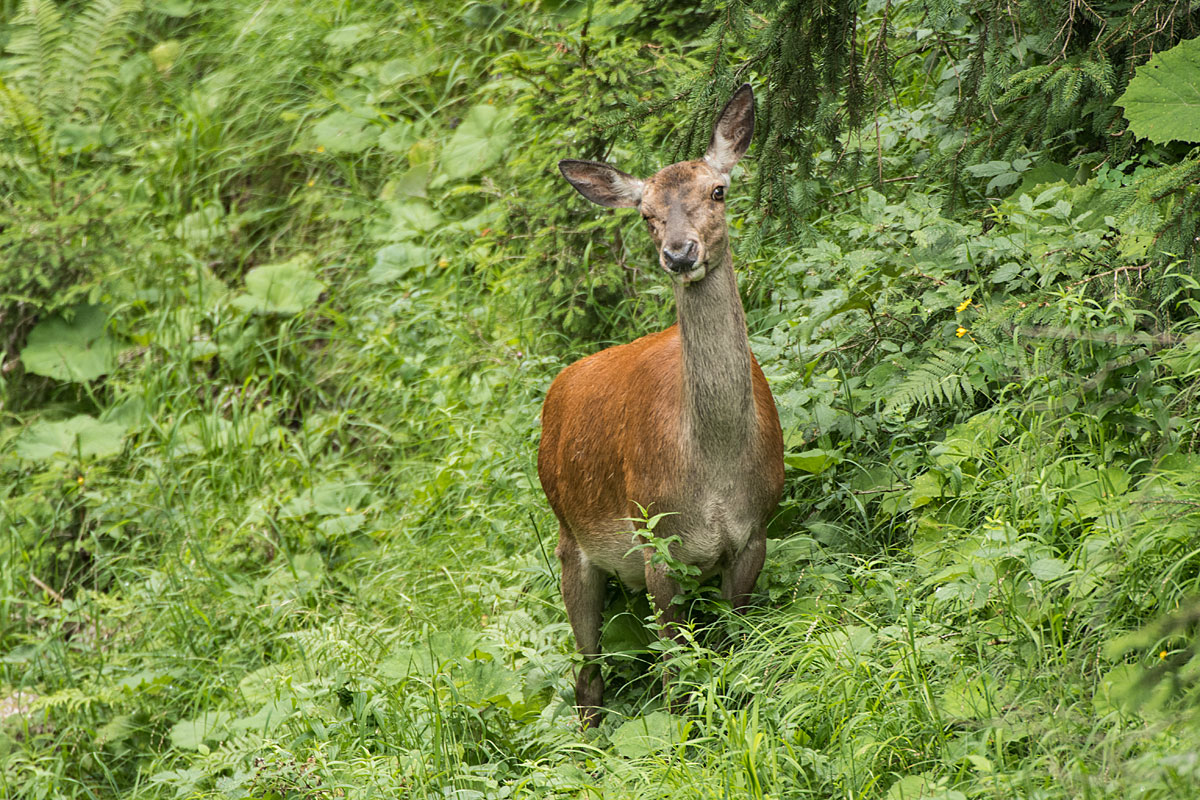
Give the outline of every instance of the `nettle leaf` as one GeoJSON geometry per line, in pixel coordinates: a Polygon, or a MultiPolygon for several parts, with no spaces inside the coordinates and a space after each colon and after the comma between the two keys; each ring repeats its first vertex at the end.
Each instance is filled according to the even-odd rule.
{"type": "Polygon", "coordinates": [[[323,118],[313,125],[312,134],[317,145],[332,153],[358,153],[374,145],[379,137],[379,130],[365,119],[350,113],[338,111],[323,118]]]}
{"type": "Polygon", "coordinates": [[[512,116],[491,105],[478,105],[470,109],[443,150],[439,161],[442,172],[451,179],[463,179],[479,174],[497,163],[508,148],[512,133],[512,116]]]}
{"type": "Polygon", "coordinates": [[[20,358],[26,370],[32,373],[56,379],[83,383],[99,377],[111,371],[116,365],[118,345],[108,334],[105,326],[107,314],[101,306],[84,305],[74,307],[74,315],[70,321],[56,315],[40,322],[29,334],[26,346],[21,352],[20,358]]]}
{"type": "Polygon", "coordinates": [[[286,262],[258,267],[247,273],[245,279],[246,292],[232,300],[235,306],[251,313],[290,315],[298,314],[316,303],[325,288],[325,284],[317,279],[310,266],[311,258],[302,256],[286,262]]]}
{"type": "Polygon", "coordinates": [[[117,422],[102,422],[88,415],[79,415],[67,420],[39,422],[32,425],[18,438],[15,447],[19,457],[31,460],[43,461],[58,458],[103,458],[118,454],[122,449],[126,426],[117,422]]]}
{"type": "Polygon", "coordinates": [[[1137,68],[1135,76],[1116,103],[1123,108],[1133,134],[1161,145],[1173,141],[1200,142],[1200,38],[1184,41],[1168,50],[1156,54],[1145,64],[1137,68]]]}

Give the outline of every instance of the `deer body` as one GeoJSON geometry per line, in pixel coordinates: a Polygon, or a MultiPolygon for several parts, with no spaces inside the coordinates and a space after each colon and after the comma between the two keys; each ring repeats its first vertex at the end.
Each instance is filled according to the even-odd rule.
{"type": "Polygon", "coordinates": [[[748,85],[741,87],[721,113],[705,160],[674,163],[644,182],[597,162],[561,161],[562,174],[586,197],[605,206],[637,207],[647,219],[662,265],[672,276],[679,323],[666,330],[596,353],[567,367],[554,381],[545,399],[538,469],[541,483],[561,526],[557,554],[562,564],[562,594],[584,664],[576,681],[576,699],[586,724],[596,724],[604,690],[597,659],[605,581],[613,574],[633,589],[648,589],[665,635],[673,636],[679,583],[641,547],[634,519],[664,513],[654,533],[660,538],[680,537],[671,547],[672,558],[700,568],[702,578],[721,573],[723,594],[738,609],[746,603],[764,561],[766,525],[780,498],[783,483],[782,436],[770,388],[752,355],[728,242],[723,200],[730,170],[748,146],[753,126],[753,98],[748,85]]]}

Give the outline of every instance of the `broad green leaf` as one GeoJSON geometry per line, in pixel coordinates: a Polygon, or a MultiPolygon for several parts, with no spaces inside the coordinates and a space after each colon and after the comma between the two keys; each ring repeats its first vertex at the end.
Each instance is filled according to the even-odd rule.
{"type": "Polygon", "coordinates": [[[358,153],[374,145],[379,137],[379,131],[364,118],[347,112],[338,111],[326,116],[314,124],[312,130],[313,138],[317,145],[332,153],[358,153]]]}
{"type": "Polygon", "coordinates": [[[944,490],[941,478],[936,473],[926,472],[919,475],[911,481],[911,488],[908,495],[911,508],[915,509],[925,505],[934,500],[942,498],[944,490]]]}
{"type": "Polygon", "coordinates": [[[925,774],[905,775],[890,786],[884,800],[918,800],[931,796],[938,786],[933,779],[925,774]]]}
{"type": "Polygon", "coordinates": [[[1065,574],[1068,570],[1067,564],[1058,558],[1047,557],[1035,560],[1029,567],[1030,573],[1037,579],[1041,581],[1048,581],[1053,580],[1065,574]]]}
{"type": "Polygon", "coordinates": [[[788,466],[814,474],[821,473],[829,467],[841,462],[841,454],[836,451],[829,451],[821,449],[811,449],[798,453],[790,454],[785,457],[785,462],[788,466]]]}
{"type": "Polygon", "coordinates": [[[375,31],[371,25],[360,23],[343,26],[335,29],[326,34],[323,40],[325,44],[337,49],[343,49],[348,48],[372,36],[375,31]]]}
{"type": "Polygon", "coordinates": [[[478,105],[470,109],[441,153],[440,168],[445,175],[452,179],[463,179],[479,174],[496,164],[507,150],[511,137],[511,116],[492,105],[478,105]]]}
{"type": "Polygon", "coordinates": [[[1137,68],[1135,76],[1115,104],[1124,108],[1124,113],[1134,134],[1160,144],[1173,141],[1200,142],[1200,37],[1182,42],[1167,50],[1156,54],[1145,64],[1137,68]]]}
{"type": "Polygon", "coordinates": [[[316,526],[319,531],[328,538],[335,538],[353,533],[361,528],[365,521],[365,514],[348,514],[325,519],[316,526]]]}
{"type": "Polygon", "coordinates": [[[79,415],[70,419],[51,422],[45,421],[32,424],[16,441],[16,453],[22,458],[42,461],[57,458],[73,459],[77,455],[85,459],[109,457],[120,452],[127,427],[117,422],[101,422],[88,415],[79,415]]]}
{"type": "Polygon", "coordinates": [[[658,711],[646,716],[629,720],[616,729],[611,736],[612,745],[620,755],[626,758],[638,758],[652,755],[681,740],[680,720],[669,713],[658,711]]]}
{"type": "Polygon", "coordinates": [[[283,263],[261,266],[250,271],[245,277],[246,293],[234,299],[235,305],[249,312],[266,314],[295,315],[315,304],[326,286],[315,277],[313,270],[308,265],[311,260],[302,256],[283,263]]]}
{"type": "Polygon", "coordinates": [[[459,674],[463,676],[459,686],[464,701],[472,705],[496,705],[502,707],[509,707],[523,699],[520,680],[517,674],[510,669],[503,663],[493,660],[473,659],[464,664],[459,674]]]}
{"type": "Polygon", "coordinates": [[[56,315],[40,322],[29,334],[25,348],[21,351],[20,358],[28,372],[48,377],[81,383],[95,379],[111,371],[116,365],[118,345],[108,334],[105,326],[107,315],[101,306],[84,305],[75,307],[71,321],[56,315]]]}
{"type": "Polygon", "coordinates": [[[300,683],[312,677],[309,667],[300,661],[286,661],[261,667],[243,676],[237,685],[245,702],[252,706],[257,703],[267,703],[278,698],[292,695],[293,681],[300,683]]]}
{"type": "Polygon", "coordinates": [[[207,205],[202,208],[187,215],[175,226],[174,233],[177,237],[192,246],[198,246],[205,245],[227,235],[229,229],[225,219],[226,215],[221,207],[214,205],[207,205]]]}
{"type": "Polygon", "coordinates": [[[1007,689],[996,679],[986,674],[982,674],[968,680],[960,678],[951,683],[942,694],[939,705],[944,714],[950,717],[962,719],[986,719],[998,716],[1002,708],[1010,702],[1013,690],[1007,689]]]}
{"type": "Polygon", "coordinates": [[[176,748],[193,750],[197,749],[206,741],[214,740],[227,732],[229,724],[234,718],[232,713],[221,711],[205,712],[195,719],[180,721],[173,726],[170,732],[170,740],[176,748]]]}
{"type": "Polygon", "coordinates": [[[428,248],[409,243],[396,243],[377,250],[375,263],[368,273],[368,278],[373,284],[390,283],[405,277],[414,270],[423,270],[433,263],[435,259],[433,251],[428,248]]]}
{"type": "Polygon", "coordinates": [[[379,138],[378,143],[382,149],[395,153],[406,153],[417,140],[417,136],[413,124],[405,120],[400,120],[387,128],[379,138]]]}
{"type": "Polygon", "coordinates": [[[236,731],[247,731],[267,733],[274,730],[296,712],[297,708],[290,698],[284,699],[268,699],[254,715],[231,720],[228,724],[228,729],[236,731]]]}
{"type": "Polygon", "coordinates": [[[1101,716],[1115,712],[1126,714],[1135,714],[1145,698],[1145,692],[1142,688],[1143,669],[1134,664],[1121,664],[1108,671],[1102,678],[1093,698],[1094,711],[1101,716]]]}
{"type": "Polygon", "coordinates": [[[327,482],[318,485],[304,495],[311,497],[313,510],[323,516],[339,516],[345,514],[353,514],[369,502],[370,490],[361,483],[327,482]]]}
{"type": "Polygon", "coordinates": [[[395,202],[387,204],[388,209],[391,213],[395,225],[390,234],[391,237],[402,239],[414,238],[432,230],[443,222],[442,216],[427,203],[419,200],[413,200],[406,202],[395,202]]]}

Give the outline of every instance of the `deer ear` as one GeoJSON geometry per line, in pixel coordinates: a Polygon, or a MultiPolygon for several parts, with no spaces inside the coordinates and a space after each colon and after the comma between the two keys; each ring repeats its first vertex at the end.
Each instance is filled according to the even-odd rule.
{"type": "Polygon", "coordinates": [[[577,191],[592,202],[605,207],[635,207],[641,199],[644,182],[603,163],[583,160],[563,160],[559,162],[559,170],[577,191]]]}
{"type": "Polygon", "coordinates": [[[747,152],[754,131],[754,97],[750,84],[746,83],[737,89],[717,119],[704,161],[720,172],[728,174],[732,168],[747,152]]]}

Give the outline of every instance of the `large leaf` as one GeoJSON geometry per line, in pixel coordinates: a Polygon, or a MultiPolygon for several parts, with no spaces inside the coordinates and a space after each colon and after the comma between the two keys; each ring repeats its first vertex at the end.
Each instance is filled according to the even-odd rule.
{"type": "Polygon", "coordinates": [[[234,304],[247,311],[265,314],[293,315],[298,314],[316,303],[325,287],[308,265],[309,259],[301,257],[279,264],[265,265],[251,270],[245,277],[246,293],[234,299],[234,304]]]}
{"type": "Polygon", "coordinates": [[[105,329],[106,313],[101,306],[84,305],[75,307],[73,316],[70,322],[60,316],[54,316],[40,322],[29,334],[26,346],[21,352],[20,359],[29,372],[61,380],[84,382],[100,377],[115,368],[118,349],[117,343],[109,337],[105,329]]]}
{"type": "Polygon", "coordinates": [[[658,711],[642,717],[632,719],[624,723],[611,734],[611,741],[614,748],[624,758],[636,758],[649,756],[672,746],[683,739],[682,727],[678,718],[666,712],[658,711]]]}
{"type": "Polygon", "coordinates": [[[1134,77],[1116,104],[1123,107],[1131,129],[1136,135],[1160,144],[1173,141],[1200,142],[1200,38],[1185,41],[1166,51],[1154,55],[1148,62],[1137,69],[1134,77]]]}
{"type": "Polygon", "coordinates": [[[410,243],[404,242],[385,246],[377,251],[375,264],[368,273],[369,280],[373,283],[389,283],[401,279],[415,269],[423,270],[435,261],[434,254],[430,249],[410,243]]]}
{"type": "Polygon", "coordinates": [[[511,137],[511,116],[490,105],[478,105],[470,109],[441,153],[440,166],[444,174],[451,179],[464,179],[480,173],[497,163],[507,150],[511,137]]]}
{"type": "Polygon", "coordinates": [[[314,124],[312,130],[313,138],[317,145],[332,153],[358,153],[375,144],[379,137],[379,130],[361,117],[345,112],[338,111],[325,117],[314,124]]]}
{"type": "Polygon", "coordinates": [[[227,734],[229,725],[234,719],[234,715],[225,711],[213,711],[202,713],[199,717],[189,720],[183,720],[175,724],[170,731],[170,739],[175,748],[197,750],[204,741],[215,740],[227,734]]]}
{"type": "Polygon", "coordinates": [[[17,454],[23,458],[33,460],[48,460],[56,458],[72,458],[78,455],[83,458],[102,458],[114,455],[120,452],[127,427],[117,422],[101,422],[88,415],[79,415],[67,420],[38,422],[32,425],[18,438],[15,446],[17,454]]]}

